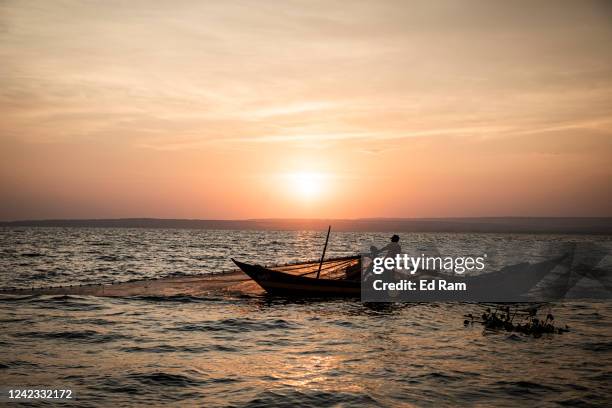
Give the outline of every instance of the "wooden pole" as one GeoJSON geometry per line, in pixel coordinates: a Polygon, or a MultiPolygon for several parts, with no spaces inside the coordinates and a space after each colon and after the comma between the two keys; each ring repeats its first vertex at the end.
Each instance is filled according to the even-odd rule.
{"type": "Polygon", "coordinates": [[[323,251],[319,266],[316,278],[319,279],[320,274],[322,266],[322,262],[323,263],[326,250],[328,243],[331,227],[331,225],[329,225],[327,233],[327,235],[323,251]]]}

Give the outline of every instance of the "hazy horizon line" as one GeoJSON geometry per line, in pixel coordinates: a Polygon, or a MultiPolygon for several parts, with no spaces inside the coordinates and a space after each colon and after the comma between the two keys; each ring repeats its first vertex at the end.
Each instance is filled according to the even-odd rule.
{"type": "Polygon", "coordinates": [[[399,233],[420,232],[499,233],[544,233],[612,235],[612,217],[455,217],[446,218],[371,218],[349,219],[315,218],[297,219],[250,219],[236,220],[192,219],[133,218],[97,219],[63,219],[0,221],[0,227],[49,227],[82,228],[137,228],[180,229],[237,230],[324,231],[329,224],[335,232],[390,232],[399,233]]]}
{"type": "Polygon", "coordinates": [[[455,220],[496,219],[605,219],[612,219],[612,216],[603,215],[599,216],[558,216],[536,215],[523,216],[511,215],[495,215],[491,216],[446,216],[424,217],[368,217],[348,218],[326,217],[273,217],[251,218],[196,218],[154,217],[96,217],[74,218],[37,218],[15,219],[0,219],[0,223],[38,222],[79,221],[116,221],[139,220],[180,221],[209,221],[232,222],[265,221],[323,221],[327,220],[334,221],[388,221],[431,220],[455,220]]]}

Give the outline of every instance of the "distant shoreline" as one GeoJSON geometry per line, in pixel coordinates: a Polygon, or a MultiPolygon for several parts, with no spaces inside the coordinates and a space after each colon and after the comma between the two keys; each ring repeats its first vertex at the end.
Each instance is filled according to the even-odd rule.
{"type": "Polygon", "coordinates": [[[407,218],[330,219],[264,219],[230,220],[172,219],[143,218],[99,219],[61,219],[6,221],[0,222],[0,227],[59,227],[122,228],[201,229],[238,230],[325,230],[329,224],[334,231],[358,232],[464,232],[493,233],[547,233],[612,235],[612,217],[484,217],[476,218],[407,218]]]}

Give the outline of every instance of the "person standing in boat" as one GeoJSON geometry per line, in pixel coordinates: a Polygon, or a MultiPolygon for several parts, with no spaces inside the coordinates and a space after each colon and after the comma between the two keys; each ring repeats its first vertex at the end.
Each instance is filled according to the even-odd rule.
{"type": "MultiPolygon", "coordinates": [[[[402,250],[399,243],[400,237],[395,234],[390,238],[391,242],[379,250],[378,251],[379,254],[386,251],[385,258],[394,258],[398,255],[400,255],[402,250]]],[[[386,273],[387,279],[398,280],[402,278],[402,277],[395,268],[390,269],[392,270],[387,270],[386,273]]]]}
{"type": "MultiPolygon", "coordinates": [[[[394,234],[391,238],[389,243],[380,249],[376,250],[373,256],[379,256],[379,254],[385,253],[383,258],[391,258],[395,259],[397,255],[400,255],[402,251],[401,246],[399,243],[400,238],[398,235],[394,234]]],[[[385,268],[383,279],[388,282],[398,281],[403,278],[395,268],[387,269],[385,268]]],[[[392,298],[398,295],[397,291],[388,290],[388,295],[392,298]]]]}
{"type": "Polygon", "coordinates": [[[377,249],[377,254],[382,253],[380,252],[386,251],[386,253],[385,257],[388,258],[395,258],[397,254],[398,255],[401,254],[401,246],[399,243],[400,238],[398,235],[394,234],[391,238],[391,242],[382,248],[378,250],[377,249]]]}
{"type": "MultiPolygon", "coordinates": [[[[370,257],[372,260],[377,257],[390,258],[394,258],[401,253],[401,246],[399,243],[399,236],[395,234],[391,237],[391,242],[379,249],[375,246],[370,246],[370,257]],[[386,252],[387,253],[383,256],[379,254],[386,252]]],[[[365,279],[367,280],[374,279],[375,275],[373,273],[373,263],[370,263],[367,268],[365,272],[365,279]]],[[[384,271],[386,279],[392,276],[395,276],[395,269],[388,269],[384,271]]]]}

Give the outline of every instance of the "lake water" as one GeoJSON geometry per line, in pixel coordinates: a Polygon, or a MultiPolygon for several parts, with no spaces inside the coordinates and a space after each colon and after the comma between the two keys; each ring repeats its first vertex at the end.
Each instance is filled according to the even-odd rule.
{"type": "MultiPolygon", "coordinates": [[[[550,310],[559,324],[570,326],[571,332],[537,338],[503,332],[483,331],[482,326],[463,326],[464,313],[482,314],[484,306],[442,303],[384,305],[365,305],[356,300],[298,301],[289,299],[216,297],[130,298],[102,298],[74,296],[0,296],[0,385],[5,386],[41,386],[74,389],[79,406],[140,405],[264,407],[325,406],[494,406],[521,405],[532,406],[609,406],[612,402],[612,301],[568,301],[544,306],[545,314],[550,310]]],[[[325,233],[311,232],[23,228],[0,230],[0,287],[19,287],[106,282],[184,274],[202,274],[233,269],[229,257],[271,264],[319,257],[325,233]]],[[[611,237],[486,234],[404,234],[399,242],[417,252],[433,250],[446,254],[492,252],[491,268],[511,262],[538,262],[549,254],[551,243],[593,244],[610,249],[611,237]]],[[[350,255],[373,243],[382,245],[389,239],[386,233],[332,233],[328,256],[350,255]]],[[[610,254],[598,260],[597,268],[610,268],[610,254]]]]}

